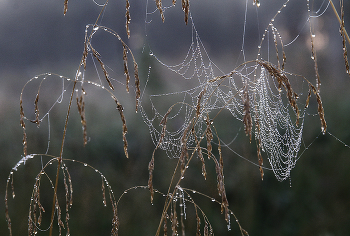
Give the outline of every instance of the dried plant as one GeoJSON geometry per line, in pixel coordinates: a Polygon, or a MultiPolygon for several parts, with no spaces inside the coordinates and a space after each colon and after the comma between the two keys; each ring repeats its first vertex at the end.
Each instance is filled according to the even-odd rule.
{"type": "MultiPolygon", "coordinates": [[[[207,54],[192,20],[189,0],[181,0],[181,8],[185,15],[184,20],[186,25],[192,29],[192,40],[189,52],[183,62],[175,66],[168,66],[152,54],[158,62],[176,75],[187,80],[196,79],[196,86],[177,92],[157,95],[161,98],[173,95],[184,95],[181,101],[171,101],[170,106],[161,101],[166,108],[165,112],[158,109],[156,103],[151,102],[152,114],[147,113],[143,102],[148,81],[139,78],[139,65],[130,47],[115,30],[99,24],[109,1],[104,3],[95,23],[86,26],[82,56],[73,79],[52,73],[45,73],[34,77],[25,84],[20,94],[20,124],[23,130],[23,157],[12,169],[8,177],[5,195],[5,215],[10,236],[14,234],[9,205],[10,195],[15,198],[14,181],[14,173],[28,161],[40,158],[42,166],[35,179],[29,206],[28,221],[28,235],[36,235],[45,217],[50,218],[49,235],[53,235],[53,224],[57,222],[58,235],[71,235],[71,209],[73,205],[73,192],[74,180],[70,164],[74,163],[88,168],[101,179],[101,193],[103,206],[109,206],[112,212],[111,235],[119,235],[121,214],[117,211],[121,200],[128,193],[138,189],[149,190],[150,198],[152,204],[160,197],[164,203],[155,235],[175,235],[187,233],[188,225],[187,212],[188,204],[193,209],[194,235],[214,235],[215,230],[205,212],[195,201],[193,196],[198,195],[217,205],[229,230],[231,229],[231,217],[233,217],[241,235],[248,235],[229,206],[229,197],[225,184],[224,161],[227,157],[223,150],[230,146],[221,137],[221,128],[226,126],[218,121],[225,111],[241,123],[245,135],[249,137],[249,143],[255,142],[258,160],[254,162],[262,180],[264,176],[263,156],[265,155],[277,179],[281,181],[290,178],[290,173],[296,163],[301,144],[305,116],[311,100],[315,95],[322,133],[327,134],[327,125],[320,93],[321,80],[317,61],[313,30],[310,23],[311,52],[316,80],[315,85],[303,76],[286,71],[287,56],[281,35],[273,23],[289,1],[286,1],[273,18],[264,32],[258,48],[257,58],[251,61],[246,60],[227,74],[220,71],[220,75],[214,75],[214,65],[207,54]],[[121,121],[121,135],[125,157],[132,159],[132,154],[129,154],[127,120],[118,90],[121,83],[127,93],[135,93],[135,111],[139,111],[150,131],[154,147],[148,166],[148,179],[147,186],[136,185],[125,190],[117,200],[110,184],[100,170],[80,160],[70,159],[63,153],[74,97],[80,120],[84,146],[88,145],[89,140],[87,130],[88,125],[87,106],[87,86],[100,89],[109,95],[115,103],[121,121]],[[44,153],[28,154],[27,122],[32,123],[39,127],[44,118],[49,116],[51,109],[62,101],[67,88],[71,90],[67,107],[59,153],[55,155],[44,153]],[[92,42],[92,40],[98,31],[112,35],[123,53],[117,57],[122,61],[123,82],[113,77],[113,71],[92,42]],[[178,163],[171,174],[166,193],[157,190],[155,160],[162,151],[178,163]],[[190,170],[195,172],[198,165],[203,178],[209,186],[212,178],[216,183],[214,196],[186,187],[190,170]],[[44,81],[62,80],[62,92],[46,113],[42,109],[44,81]],[[39,80],[34,102],[34,112],[28,114],[25,110],[24,92],[28,85],[39,80]],[[41,186],[44,180],[49,182],[53,193],[51,210],[43,206],[43,194],[47,190],[41,186]],[[266,59],[262,56],[265,38],[272,34],[273,60],[266,59]],[[293,79],[300,81],[308,88],[305,101],[299,97],[293,79]],[[98,65],[95,69],[99,82],[87,77],[90,59],[98,65]],[[49,169],[52,164],[57,165],[57,172],[52,177],[49,169]],[[99,73],[103,74],[105,80],[100,80],[99,73]],[[142,94],[141,83],[146,84],[142,94]],[[134,85],[130,83],[134,78],[134,85]]],[[[345,69],[349,75],[343,1],[341,1],[340,31],[342,40],[345,69]]],[[[161,0],[154,0],[154,12],[159,11],[160,17],[164,23],[166,10],[176,5],[176,0],[172,1],[170,6],[164,6],[161,0]]],[[[126,0],[125,11],[126,38],[130,38],[134,35],[130,30],[131,19],[130,12],[130,2],[126,0]]],[[[65,0],[63,14],[67,14],[69,0],[65,0]]],[[[261,1],[253,0],[253,4],[259,7],[261,1]]]]}

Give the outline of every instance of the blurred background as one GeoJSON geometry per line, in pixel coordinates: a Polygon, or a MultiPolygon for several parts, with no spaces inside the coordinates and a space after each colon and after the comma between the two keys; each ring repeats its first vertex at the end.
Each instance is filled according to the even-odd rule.
{"type": "MultiPolygon", "coordinates": [[[[341,37],[339,33],[339,23],[330,7],[325,11],[328,1],[309,1],[313,14],[321,16],[312,19],[321,81],[321,93],[329,133],[322,135],[314,96],[306,117],[300,158],[291,173],[291,179],[280,183],[271,171],[266,170],[263,182],[258,168],[247,160],[257,163],[255,143],[249,143],[242,127],[241,132],[231,133],[224,128],[223,135],[238,135],[232,148],[247,159],[242,159],[229,150],[223,149],[225,178],[229,208],[234,212],[243,228],[251,235],[348,235],[350,227],[350,149],[346,144],[350,144],[350,78],[345,72],[341,37]]],[[[68,1],[68,13],[63,17],[63,1],[43,0],[22,1],[18,0],[0,0],[0,146],[1,150],[0,191],[4,197],[8,175],[23,155],[22,132],[19,121],[19,99],[21,91],[26,82],[35,76],[48,72],[55,73],[74,79],[83,51],[85,25],[94,23],[101,9],[92,1],[68,1]]],[[[109,94],[93,87],[87,87],[86,106],[87,129],[89,141],[84,148],[79,115],[75,103],[72,109],[64,151],[64,158],[85,162],[102,172],[109,182],[117,199],[126,190],[135,186],[147,185],[148,175],[148,166],[154,147],[149,131],[140,114],[134,112],[135,100],[132,90],[129,95],[122,86],[114,92],[123,105],[128,127],[129,159],[124,156],[120,116],[109,94]]],[[[151,51],[168,66],[183,62],[192,41],[193,27],[184,23],[184,15],[179,0],[174,8],[166,8],[164,24],[157,12],[150,14],[156,8],[153,1],[130,1],[131,36],[128,40],[125,31],[125,1],[109,1],[100,23],[116,31],[132,50],[138,63],[142,89],[149,77],[149,84],[144,94],[158,94],[172,92],[166,68],[149,55],[151,51]]],[[[190,1],[190,9],[196,29],[210,58],[224,73],[228,73],[242,62],[255,59],[263,32],[282,5],[284,1],[261,0],[259,9],[253,5],[253,0],[243,1],[216,0],[190,1]]],[[[95,171],[80,164],[66,161],[73,183],[73,205],[70,212],[70,235],[110,235],[112,211],[108,200],[105,208],[102,203],[101,178],[95,171]]],[[[287,57],[286,70],[304,76],[314,83],[315,75],[310,47],[310,30],[308,20],[306,0],[291,0],[274,22],[285,44],[293,41],[285,50],[287,57]]],[[[120,221],[120,235],[155,235],[165,199],[157,193],[152,206],[149,191],[140,188],[126,192],[121,200],[118,210],[120,221]]],[[[27,235],[29,205],[35,179],[47,157],[36,157],[19,167],[13,178],[16,197],[9,199],[9,213],[12,219],[13,235],[27,235]]],[[[35,124],[27,123],[28,143],[28,153],[46,153],[50,131],[50,154],[57,156],[59,152],[71,85],[66,83],[67,92],[60,103],[50,113],[50,130],[46,118],[38,129],[35,124]]],[[[124,81],[122,58],[122,48],[115,38],[98,31],[93,41],[103,60],[114,71],[110,74],[118,81],[124,81]]],[[[219,200],[216,188],[215,165],[207,161],[208,176],[206,181],[201,175],[201,166],[198,161],[191,166],[181,186],[195,189],[219,200]]],[[[231,220],[231,231],[227,231],[226,221],[220,213],[220,205],[198,194],[192,194],[193,199],[203,210],[210,221],[216,235],[240,235],[236,221],[231,220]]],[[[177,160],[168,158],[163,151],[156,151],[154,185],[159,191],[166,192],[177,160]]],[[[61,93],[62,80],[51,80],[44,84],[41,99],[44,114],[61,93]]],[[[46,210],[40,235],[48,235],[49,220],[52,198],[51,184],[44,177],[41,186],[41,199],[46,210]]],[[[34,81],[26,89],[24,95],[25,114],[34,120],[34,101],[39,83],[34,81]]],[[[196,228],[193,207],[188,203],[187,230],[190,235],[194,234],[196,228]]],[[[7,223],[3,213],[0,217],[0,235],[8,235],[7,223]]],[[[350,21],[350,4],[345,2],[345,27],[350,21]]],[[[46,170],[52,181],[56,171],[53,165],[46,170]]],[[[91,80],[98,80],[90,59],[91,80]]],[[[161,104],[164,114],[171,104],[161,104]]],[[[163,6],[170,6],[172,2],[163,0],[163,6]]],[[[0,211],[5,212],[5,205],[0,203],[0,211]]],[[[63,180],[59,192],[64,193],[63,180]]],[[[265,161],[264,166],[268,167],[267,157],[263,156],[265,161]]],[[[62,197],[62,211],[64,211],[64,194],[62,197]]],[[[145,107],[149,106],[145,95],[145,107]]],[[[276,53],[271,50],[270,57],[276,53]]],[[[180,89],[182,84],[176,84],[180,89]]]]}

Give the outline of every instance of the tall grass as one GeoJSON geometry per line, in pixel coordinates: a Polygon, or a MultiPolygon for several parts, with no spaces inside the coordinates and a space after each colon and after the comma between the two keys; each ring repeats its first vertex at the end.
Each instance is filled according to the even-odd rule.
{"type": "MultiPolygon", "coordinates": [[[[291,179],[291,172],[299,158],[305,119],[308,115],[309,104],[313,102],[317,110],[309,112],[318,116],[321,134],[327,134],[326,112],[321,97],[321,79],[314,39],[312,7],[307,0],[311,60],[315,78],[311,79],[286,70],[288,57],[282,37],[274,23],[292,0],[282,4],[263,32],[256,57],[248,60],[243,53],[244,61],[226,73],[214,74],[211,61],[197,32],[191,14],[189,0],[167,3],[157,0],[154,7],[162,22],[166,22],[168,9],[184,11],[183,23],[192,29],[192,43],[188,56],[178,67],[168,66],[150,51],[147,59],[162,65],[176,76],[186,79],[199,79],[196,87],[182,88],[180,93],[186,94],[183,100],[166,105],[168,93],[163,96],[164,100],[157,104],[152,102],[149,108],[146,99],[148,83],[151,79],[150,66],[148,73],[140,73],[141,68],[148,68],[146,59],[138,61],[127,41],[122,35],[132,39],[132,13],[130,6],[136,3],[125,2],[125,33],[121,34],[101,23],[110,0],[100,5],[101,9],[94,23],[86,25],[82,55],[73,79],[49,72],[34,76],[24,85],[19,100],[20,122],[23,132],[23,156],[12,169],[7,180],[5,196],[5,212],[9,235],[16,235],[11,219],[14,213],[9,203],[16,195],[14,180],[19,167],[36,159],[40,167],[35,179],[29,202],[28,221],[28,235],[44,234],[49,235],[70,235],[73,222],[71,215],[75,202],[84,201],[85,196],[75,195],[75,183],[79,178],[75,173],[80,168],[87,169],[101,184],[92,192],[99,196],[103,206],[109,207],[111,215],[110,235],[119,235],[123,213],[118,209],[123,208],[122,200],[139,191],[147,194],[147,203],[161,202],[154,235],[180,234],[213,235],[216,230],[206,212],[207,207],[197,204],[198,195],[215,206],[227,226],[227,233],[234,226],[241,235],[248,235],[249,229],[245,229],[239,220],[240,216],[235,214],[230,208],[224,171],[232,168],[226,165],[224,149],[230,149],[230,145],[221,136],[221,131],[230,126],[222,123],[233,120],[243,128],[245,134],[238,136],[251,146],[256,156],[254,162],[262,181],[267,170],[272,170],[279,181],[291,179]],[[148,171],[143,185],[136,184],[116,194],[106,174],[83,159],[79,159],[66,153],[67,146],[75,145],[76,141],[69,137],[69,130],[76,130],[75,116],[71,114],[76,108],[81,129],[81,143],[88,148],[89,144],[89,129],[98,123],[87,118],[87,102],[94,89],[102,91],[110,100],[103,100],[104,105],[116,110],[120,132],[120,147],[127,161],[123,162],[127,168],[134,157],[129,144],[134,138],[128,135],[129,127],[133,126],[125,114],[125,109],[135,110],[134,116],[140,115],[149,128],[154,147],[144,168],[148,171]],[[105,63],[100,45],[95,46],[95,42],[102,33],[112,37],[117,49],[117,55],[124,80],[118,80],[112,65],[105,63]],[[42,153],[31,149],[31,143],[37,136],[30,134],[33,126],[40,127],[44,125],[49,130],[46,148],[42,153]],[[162,155],[171,157],[168,162],[176,160],[172,170],[165,174],[158,163],[164,162],[162,155]],[[55,123],[62,125],[60,137],[53,137],[50,132],[55,123]],[[168,188],[161,190],[157,185],[158,178],[167,179],[168,188]],[[215,188],[213,195],[202,192],[203,188],[215,188]],[[204,186],[196,186],[195,181],[201,182],[204,186]],[[130,100],[125,107],[122,101],[130,100]],[[164,111],[157,106],[167,107],[164,111]],[[28,105],[28,101],[33,101],[33,105],[28,105]],[[199,181],[198,170],[202,176],[199,181]],[[192,182],[191,176],[196,176],[192,182]]],[[[344,22],[344,4],[341,0],[339,13],[331,0],[329,4],[339,22],[345,70],[349,74],[347,47],[349,41],[344,22]]],[[[65,0],[63,4],[63,15],[70,14],[69,1],[65,0]]],[[[258,8],[263,2],[253,0],[248,2],[258,8]]]]}

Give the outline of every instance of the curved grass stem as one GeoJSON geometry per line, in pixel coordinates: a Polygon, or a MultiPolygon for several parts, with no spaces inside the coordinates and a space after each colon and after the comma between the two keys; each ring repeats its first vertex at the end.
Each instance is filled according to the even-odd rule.
{"type": "Polygon", "coordinates": [[[53,201],[52,206],[50,230],[49,235],[52,236],[53,223],[55,208],[57,197],[58,180],[59,176],[59,171],[61,166],[62,160],[64,143],[66,135],[67,128],[69,116],[71,109],[72,102],[74,95],[75,88],[77,81],[76,79],[75,81],[72,90],[71,97],[70,95],[70,100],[68,108],[67,113],[64,130],[63,133],[62,142],[61,146],[60,155],[58,159],[57,169],[56,176],[55,184],[53,201]]]}
{"type": "MultiPolygon", "coordinates": [[[[342,21],[336,9],[332,0],[329,0],[330,4],[337,19],[341,27],[342,24],[342,21]]],[[[345,28],[343,30],[346,38],[349,44],[350,44],[350,39],[348,34],[345,28]]]]}

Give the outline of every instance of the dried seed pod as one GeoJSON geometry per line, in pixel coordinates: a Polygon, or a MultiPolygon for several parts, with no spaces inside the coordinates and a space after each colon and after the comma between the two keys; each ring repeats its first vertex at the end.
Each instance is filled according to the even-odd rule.
{"type": "Polygon", "coordinates": [[[257,152],[259,167],[261,178],[263,181],[264,172],[262,167],[263,165],[263,159],[261,153],[261,149],[262,143],[261,145],[260,130],[260,125],[259,120],[258,118],[256,122],[257,132],[257,141],[258,139],[257,148],[257,152]]]}
{"type": "Polygon", "coordinates": [[[114,88],[109,78],[109,75],[102,60],[100,59],[100,55],[96,50],[92,48],[93,54],[93,56],[97,59],[100,64],[102,71],[104,72],[105,78],[109,86],[113,91],[114,89],[114,88]]]}
{"type": "Polygon", "coordinates": [[[207,173],[206,171],[205,162],[202,152],[200,145],[200,144],[197,137],[195,133],[194,126],[192,129],[192,134],[195,138],[195,139],[197,154],[202,163],[202,174],[205,180],[206,180],[207,173]]]}
{"type": "Polygon", "coordinates": [[[208,155],[208,159],[212,158],[211,157],[212,147],[211,141],[213,140],[213,136],[210,126],[211,125],[209,119],[208,115],[206,121],[207,124],[207,127],[205,133],[207,141],[207,147],[208,155]]]}
{"type": "Polygon", "coordinates": [[[124,146],[124,151],[127,158],[128,158],[128,151],[127,149],[128,145],[126,137],[127,130],[126,121],[123,111],[123,107],[118,101],[117,99],[113,94],[112,97],[117,105],[117,110],[119,111],[122,122],[123,129],[122,130],[123,140],[124,146]]]}
{"type": "Polygon", "coordinates": [[[23,130],[23,140],[22,138],[23,150],[24,156],[27,156],[27,141],[26,128],[24,120],[24,113],[23,104],[22,95],[21,93],[20,104],[20,123],[23,130]]]}
{"type": "Polygon", "coordinates": [[[265,68],[269,73],[269,74],[277,80],[279,90],[283,86],[287,93],[286,95],[292,108],[293,108],[296,114],[296,125],[299,125],[299,120],[300,114],[299,109],[297,105],[296,100],[297,99],[296,94],[293,90],[291,85],[286,75],[279,69],[275,67],[270,63],[265,61],[259,61],[258,59],[257,63],[265,68]]]}
{"type": "Polygon", "coordinates": [[[305,107],[306,109],[309,105],[309,103],[311,95],[311,88],[309,84],[309,88],[307,97],[305,105],[305,107]]]}
{"type": "Polygon", "coordinates": [[[326,132],[327,126],[324,115],[324,111],[320,94],[319,93],[315,87],[313,85],[309,84],[309,88],[313,91],[316,96],[316,100],[318,105],[318,113],[320,118],[321,124],[321,130],[324,135],[326,132]]]}
{"type": "Polygon", "coordinates": [[[188,22],[189,8],[190,7],[189,0],[182,0],[182,8],[185,13],[185,17],[184,20],[187,26],[188,22]]]}
{"type": "MultiPolygon", "coordinates": [[[[66,214],[65,221],[66,223],[66,227],[67,235],[70,231],[69,226],[69,221],[70,217],[69,213],[69,209],[71,206],[72,201],[71,196],[72,198],[72,192],[70,193],[68,192],[72,191],[72,186],[68,186],[66,178],[67,179],[68,176],[68,180],[71,185],[70,180],[70,176],[67,168],[66,166],[63,170],[64,180],[65,194],[66,202],[66,206],[65,210],[66,214]],[[66,175],[67,173],[67,177],[66,175]]],[[[43,211],[40,211],[40,215],[41,217],[41,212],[43,211]]]]}
{"type": "Polygon", "coordinates": [[[346,33],[344,19],[344,4],[342,0],[341,2],[341,19],[340,32],[342,39],[343,52],[343,56],[345,64],[346,72],[349,76],[350,75],[350,71],[348,59],[347,53],[346,38],[346,33]]]}
{"type": "Polygon", "coordinates": [[[64,0],[64,12],[63,10],[64,15],[65,15],[68,9],[68,0],[64,0]]]}
{"type": "Polygon", "coordinates": [[[84,51],[83,49],[82,63],[84,67],[84,71],[86,68],[86,61],[88,54],[87,38],[88,37],[87,35],[87,31],[85,34],[84,51]]]}
{"type": "Polygon", "coordinates": [[[40,126],[39,113],[38,103],[39,99],[39,90],[36,96],[36,98],[34,102],[35,110],[35,120],[30,120],[32,123],[36,123],[38,127],[40,126]]]}
{"type": "MultiPolygon", "coordinates": [[[[263,163],[263,157],[262,159],[260,144],[257,149],[257,153],[258,157],[259,167],[261,178],[263,181],[264,174],[263,167],[262,169],[263,163]]],[[[261,142],[260,139],[259,142],[261,142]]]]}
{"type": "Polygon", "coordinates": [[[320,118],[321,124],[321,130],[324,135],[326,132],[327,126],[324,115],[324,111],[321,98],[319,93],[316,93],[316,98],[318,106],[318,113],[320,118]]]}
{"type": "Polygon", "coordinates": [[[153,178],[154,162],[154,155],[152,155],[152,157],[151,161],[150,161],[148,166],[149,174],[148,184],[148,188],[151,194],[151,204],[153,201],[154,195],[153,182],[153,178]]]}
{"type": "Polygon", "coordinates": [[[78,110],[79,113],[81,118],[81,122],[83,130],[83,141],[84,147],[87,143],[87,128],[85,116],[85,107],[84,96],[85,92],[83,88],[82,87],[82,92],[81,96],[76,98],[78,110]]]}
{"type": "Polygon", "coordinates": [[[131,20],[129,8],[130,8],[130,5],[128,0],[126,0],[126,11],[125,15],[126,19],[126,23],[125,25],[128,38],[130,38],[130,30],[129,25],[131,20]]]}
{"type": "Polygon", "coordinates": [[[136,96],[136,112],[138,112],[139,100],[141,95],[140,86],[140,82],[138,72],[138,65],[134,59],[134,74],[135,80],[136,96]]]}
{"type": "Polygon", "coordinates": [[[201,222],[200,217],[199,218],[198,214],[196,210],[196,220],[197,224],[195,225],[197,225],[196,230],[196,236],[201,236],[200,230],[200,226],[201,222]]]}
{"type": "Polygon", "coordinates": [[[229,221],[229,216],[228,205],[229,207],[228,201],[226,196],[226,192],[224,182],[224,176],[223,163],[223,159],[221,153],[221,148],[220,139],[219,141],[218,147],[219,155],[220,156],[219,163],[216,159],[212,159],[215,161],[216,167],[215,166],[217,177],[217,184],[218,192],[222,199],[221,206],[221,213],[224,213],[225,215],[225,219],[228,223],[229,221]]]}
{"type": "Polygon", "coordinates": [[[208,223],[205,219],[204,233],[203,231],[204,236],[208,236],[209,235],[208,224],[208,223]]]}
{"type": "Polygon", "coordinates": [[[126,77],[126,91],[129,92],[129,87],[130,77],[128,69],[127,58],[127,49],[125,44],[123,42],[123,57],[124,69],[124,73],[126,77]]]}
{"type": "Polygon", "coordinates": [[[106,201],[105,190],[105,185],[103,176],[101,176],[102,180],[102,187],[101,188],[102,190],[103,204],[105,207],[107,205],[106,201]]]}
{"type": "Polygon", "coordinates": [[[191,122],[189,122],[189,123],[186,129],[185,129],[181,139],[181,152],[180,156],[181,168],[181,173],[184,173],[185,169],[186,162],[185,160],[185,156],[187,161],[189,158],[188,153],[187,142],[187,138],[188,140],[187,134],[191,126],[191,122]]]}
{"type": "Polygon", "coordinates": [[[253,0],[253,5],[257,5],[255,6],[260,7],[260,3],[259,0],[253,0]]]}
{"type": "Polygon", "coordinates": [[[251,133],[252,129],[252,120],[250,111],[250,107],[248,89],[246,84],[243,91],[243,97],[242,95],[243,103],[243,112],[244,114],[243,121],[246,135],[248,136],[249,134],[249,140],[251,143],[251,137],[252,137],[251,133]]]}
{"type": "Polygon", "coordinates": [[[162,1],[160,0],[154,0],[156,1],[156,5],[159,11],[163,22],[165,21],[164,13],[163,12],[162,1]]]}
{"type": "Polygon", "coordinates": [[[123,126],[122,133],[123,136],[124,150],[126,156],[128,159],[128,148],[127,150],[128,145],[126,137],[127,130],[126,121],[124,116],[123,109],[122,105],[118,102],[117,104],[117,108],[120,114],[123,126]]]}

